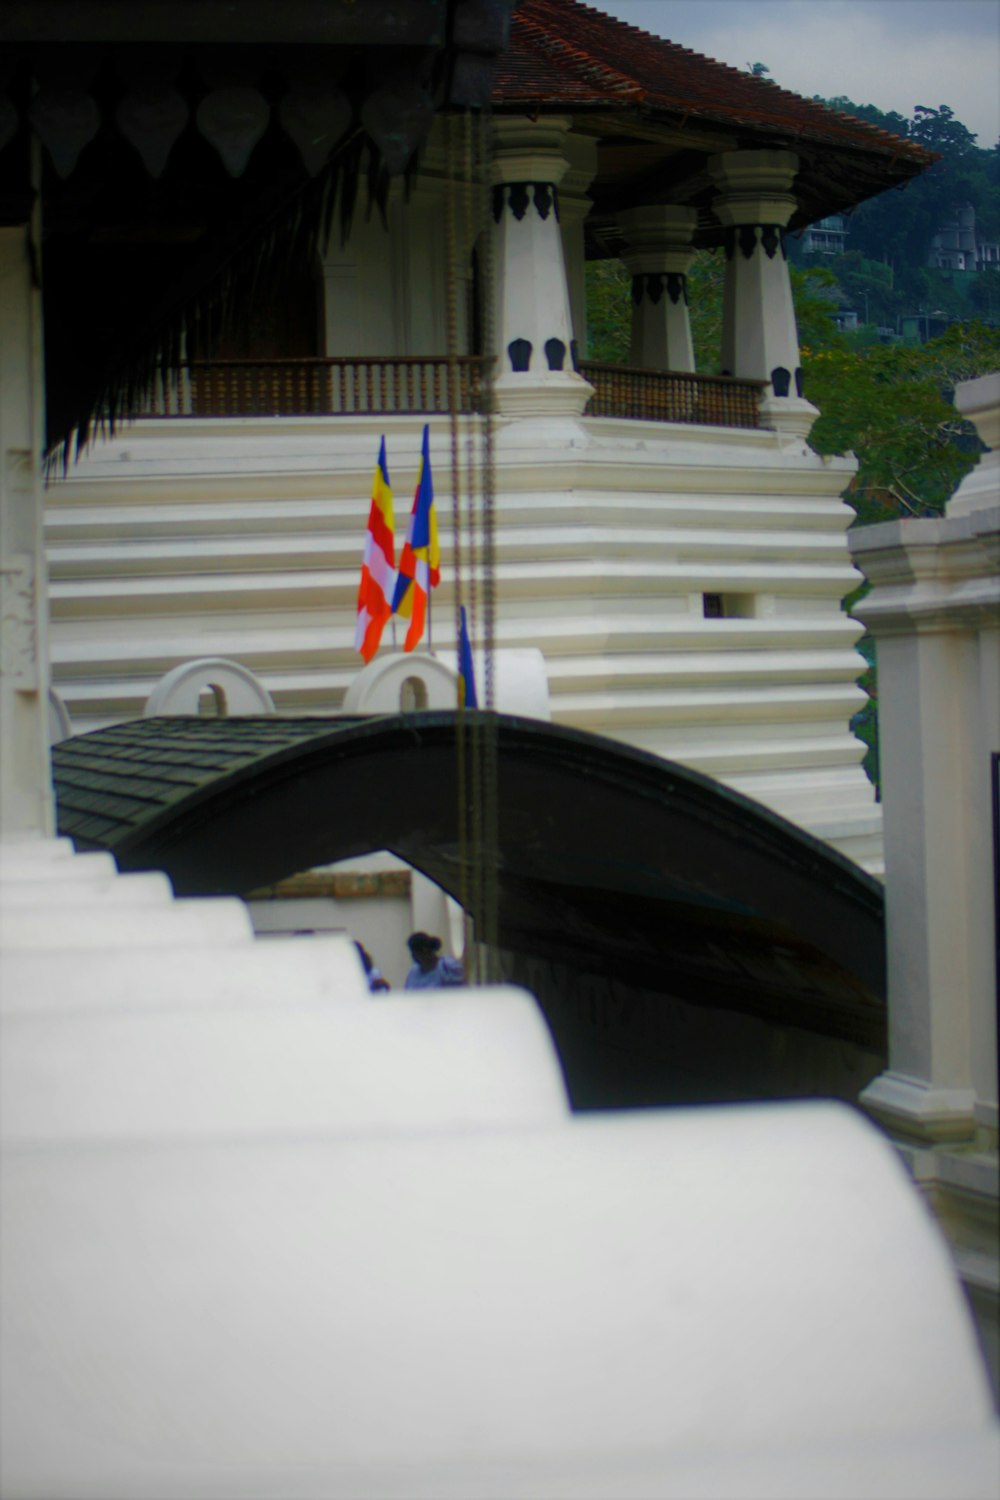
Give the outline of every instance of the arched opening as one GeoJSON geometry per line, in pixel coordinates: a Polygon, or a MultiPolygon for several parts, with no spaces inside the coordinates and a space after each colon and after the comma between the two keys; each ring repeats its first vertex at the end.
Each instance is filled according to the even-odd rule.
{"type": "Polygon", "coordinates": [[[404,713],[420,712],[427,711],[429,705],[427,685],[423,679],[415,675],[407,677],[401,685],[400,694],[400,710],[404,713]]]}
{"type": "Polygon", "coordinates": [[[226,693],[223,687],[217,684],[208,683],[199,688],[197,712],[199,717],[218,718],[224,718],[228,716],[228,703],[226,693]]]}

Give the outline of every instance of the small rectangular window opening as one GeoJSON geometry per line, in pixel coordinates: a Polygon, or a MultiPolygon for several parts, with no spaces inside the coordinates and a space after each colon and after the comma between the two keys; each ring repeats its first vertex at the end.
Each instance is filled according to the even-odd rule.
{"type": "Polygon", "coordinates": [[[704,618],[717,619],[751,619],[757,617],[757,601],[754,594],[705,592],[702,596],[704,618]]]}

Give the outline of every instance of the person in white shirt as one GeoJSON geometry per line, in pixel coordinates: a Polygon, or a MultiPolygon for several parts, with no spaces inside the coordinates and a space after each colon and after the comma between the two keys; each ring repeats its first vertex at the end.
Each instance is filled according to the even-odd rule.
{"type": "Polygon", "coordinates": [[[464,970],[460,961],[447,955],[440,954],[441,938],[422,932],[415,932],[406,940],[414,963],[405,980],[404,988],[408,990],[439,987],[459,986],[464,984],[464,970]]]}

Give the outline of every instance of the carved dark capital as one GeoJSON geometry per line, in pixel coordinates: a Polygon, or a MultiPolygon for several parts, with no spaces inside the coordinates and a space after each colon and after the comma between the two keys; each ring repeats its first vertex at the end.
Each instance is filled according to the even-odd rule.
{"type": "Polygon", "coordinates": [[[686,306],[689,302],[686,274],[675,272],[671,272],[666,274],[666,290],[672,304],[676,306],[682,298],[686,306]]]}
{"type": "Polygon", "coordinates": [[[795,385],[797,393],[800,398],[804,397],[805,384],[804,373],[801,366],[796,368],[794,373],[795,385]]]}
{"type": "Polygon", "coordinates": [[[543,183],[534,183],[534,203],[540,217],[545,220],[554,207],[554,190],[551,184],[543,183]]]}
{"type": "Polygon", "coordinates": [[[572,339],[570,345],[570,350],[571,362],[573,370],[579,372],[578,344],[576,339],[572,339]]]}
{"type": "Polygon", "coordinates": [[[786,367],[778,366],[771,370],[771,382],[775,397],[788,397],[791,379],[791,373],[786,367]]]}
{"type": "Polygon", "coordinates": [[[553,214],[558,222],[559,214],[557,190],[553,184],[544,182],[513,182],[494,186],[492,204],[494,221],[499,223],[505,200],[517,222],[523,220],[532,203],[543,221],[553,214]]]}
{"type": "Polygon", "coordinates": [[[638,307],[646,297],[654,306],[658,305],[665,293],[669,297],[672,304],[677,305],[683,297],[686,306],[688,301],[687,277],[682,273],[637,273],[632,279],[631,294],[633,303],[638,307]]]}
{"type": "Polygon", "coordinates": [[[509,205],[515,219],[520,222],[524,217],[529,204],[528,184],[523,182],[509,184],[509,205]]]}
{"type": "Polygon", "coordinates": [[[771,224],[761,226],[761,244],[769,259],[773,259],[777,251],[782,245],[782,236],[780,226],[771,224]]]}
{"type": "Polygon", "coordinates": [[[531,342],[523,338],[519,338],[512,341],[508,346],[508,352],[513,372],[520,373],[527,372],[530,365],[532,350],[531,342]]]}
{"type": "Polygon", "coordinates": [[[783,258],[787,260],[787,252],[785,232],[782,226],[775,224],[748,224],[726,228],[723,241],[727,260],[731,259],[737,243],[745,259],[751,259],[759,242],[766,256],[772,260],[779,250],[783,258]]]}
{"type": "Polygon", "coordinates": [[[745,259],[751,259],[757,244],[757,226],[752,224],[745,224],[738,227],[738,238],[740,250],[745,259]]]}

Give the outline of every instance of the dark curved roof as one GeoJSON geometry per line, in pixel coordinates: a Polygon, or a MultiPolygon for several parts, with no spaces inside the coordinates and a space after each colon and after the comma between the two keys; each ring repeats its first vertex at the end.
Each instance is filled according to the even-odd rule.
{"type": "MultiPolygon", "coordinates": [[[[495,860],[500,945],[508,951],[613,976],[703,1005],[742,1010],[877,1048],[885,1039],[882,888],[847,860],[754,803],[689,770],[589,733],[507,716],[465,714],[462,731],[496,735],[499,831],[495,860]]],[[[463,886],[455,755],[456,713],[436,712],[372,719],[144,719],[73,738],[52,749],[60,831],[83,849],[109,849],[123,870],[164,869],[179,894],[242,894],[307,868],[383,848],[394,851],[458,898],[463,886]]]]}

